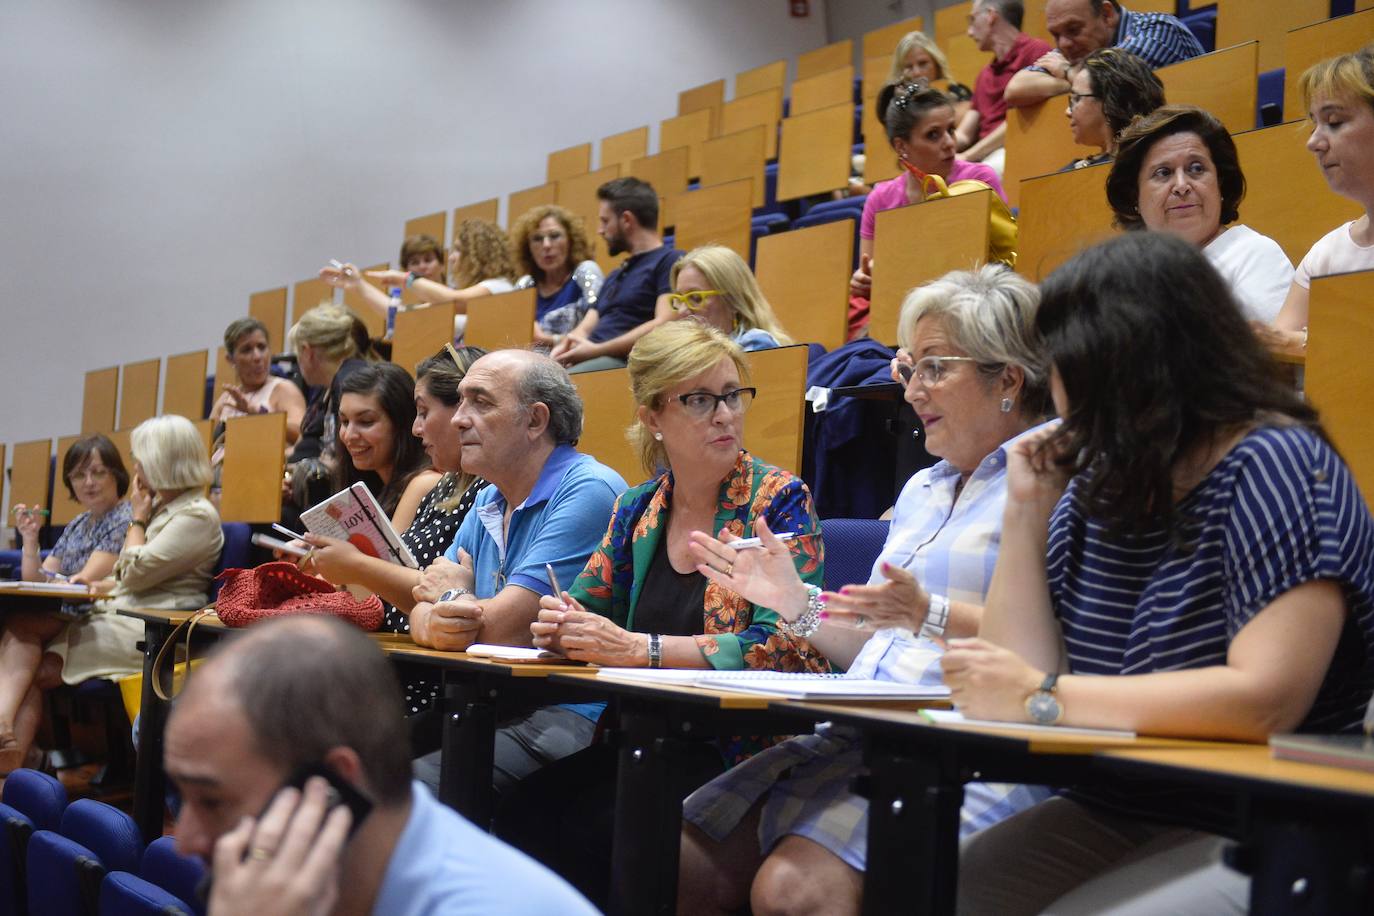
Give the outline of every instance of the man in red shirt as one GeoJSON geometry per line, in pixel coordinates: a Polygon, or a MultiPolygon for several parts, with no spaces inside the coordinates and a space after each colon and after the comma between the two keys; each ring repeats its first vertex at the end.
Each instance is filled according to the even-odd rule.
{"type": "Polygon", "coordinates": [[[1007,106],[1004,96],[1005,87],[1019,70],[1034,63],[1051,49],[1048,43],[1020,32],[1024,11],[1022,0],[975,0],[969,15],[967,33],[982,51],[991,51],[994,57],[979,73],[975,82],[971,106],[955,130],[961,159],[984,162],[1001,174],[1004,158],[1005,121],[1007,106]]]}

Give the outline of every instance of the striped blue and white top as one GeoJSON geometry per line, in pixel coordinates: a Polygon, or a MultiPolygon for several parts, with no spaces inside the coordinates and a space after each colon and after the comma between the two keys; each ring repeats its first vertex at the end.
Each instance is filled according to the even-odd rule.
{"type": "Polygon", "coordinates": [[[1335,451],[1308,428],[1261,427],[1247,434],[1179,505],[1176,536],[1164,531],[1112,537],[1103,522],[1084,516],[1078,479],[1072,483],[1051,518],[1047,560],[1050,594],[1062,628],[1070,670],[1077,674],[1126,675],[1196,668],[1224,663],[1230,643],[1245,625],[1283,593],[1312,580],[1332,580],[1342,585],[1349,614],[1335,656],[1301,731],[1357,731],[1374,688],[1374,523],[1350,473],[1335,451]]]}
{"type": "Polygon", "coordinates": [[[1154,69],[1202,55],[1205,51],[1197,39],[1183,22],[1174,16],[1161,13],[1134,13],[1122,8],[1116,35],[1115,47],[1134,54],[1144,60],[1154,69]]]}

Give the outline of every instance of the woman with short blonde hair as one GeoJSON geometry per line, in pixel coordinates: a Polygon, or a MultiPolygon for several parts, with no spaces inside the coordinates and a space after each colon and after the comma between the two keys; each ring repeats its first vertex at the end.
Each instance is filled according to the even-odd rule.
{"type": "Polygon", "coordinates": [[[291,462],[330,456],[334,449],[342,384],[352,373],[365,366],[367,332],[361,321],[349,309],[333,304],[323,304],[307,311],[288,332],[288,343],[296,352],[300,372],[307,385],[314,389],[300,425],[300,436],[290,453],[291,462]]]}
{"type": "Polygon", "coordinates": [[[668,298],[676,318],[692,317],[725,333],[746,352],[788,345],[794,342],[784,331],[746,262],[735,251],[720,245],[705,245],[692,250],[672,266],[670,277],[674,291],[668,298]]]}
{"type": "MultiPolygon", "coordinates": [[[[757,459],[743,448],[744,418],[754,396],[743,351],[718,330],[693,320],[663,323],[639,339],[629,353],[628,370],[638,408],[630,437],[652,478],[618,497],[604,538],[567,591],[541,598],[539,618],[531,627],[533,645],[560,651],[573,659],[614,666],[742,670],[829,671],[829,663],[802,635],[786,626],[774,611],[706,578],[688,548],[694,530],[732,539],[750,534],[757,520],[794,535],[792,560],[796,575],[820,588],[822,565],[819,526],[808,490],[799,477],[757,459]]],[[[603,813],[613,807],[616,750],[599,742],[552,763],[513,798],[505,799],[494,832],[560,871],[593,900],[605,900],[610,835],[603,813]],[[580,787],[574,798],[565,791],[568,784],[580,787]]],[[[703,738],[688,740],[683,767],[663,789],[679,798],[758,748],[758,742],[703,738]]]]}

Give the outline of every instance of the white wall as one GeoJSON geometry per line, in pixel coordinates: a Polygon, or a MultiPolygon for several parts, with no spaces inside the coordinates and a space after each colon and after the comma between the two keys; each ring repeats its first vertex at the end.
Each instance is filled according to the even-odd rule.
{"type": "Polygon", "coordinates": [[[394,259],[405,219],[542,183],[547,152],[651,123],[650,151],[657,151],[657,121],[676,114],[677,91],[826,43],[825,1],[812,0],[809,19],[792,19],[782,0],[217,0],[6,0],[0,7],[0,281],[5,291],[0,356],[8,384],[0,398],[0,443],[71,434],[79,427],[83,374],[88,369],[215,346],[227,321],[246,313],[248,293],[305,279],[332,256],[368,262],[394,259]]]}

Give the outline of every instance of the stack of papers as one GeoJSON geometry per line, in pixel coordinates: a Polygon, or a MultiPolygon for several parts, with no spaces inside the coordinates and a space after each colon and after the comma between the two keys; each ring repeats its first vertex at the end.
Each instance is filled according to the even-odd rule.
{"type": "Polygon", "coordinates": [[[926,700],[948,698],[949,689],[942,685],[929,686],[849,677],[843,674],[827,674],[766,671],[726,671],[683,669],[603,668],[598,671],[598,677],[630,682],[678,686],[689,686],[798,699],[926,700]]]}
{"type": "Polygon", "coordinates": [[[974,719],[965,718],[958,710],[935,710],[927,709],[920,711],[920,716],[935,724],[952,725],[980,728],[1010,729],[1060,735],[1078,735],[1108,738],[1135,738],[1137,733],[1130,731],[1064,726],[1035,725],[1029,723],[974,719]]]}

